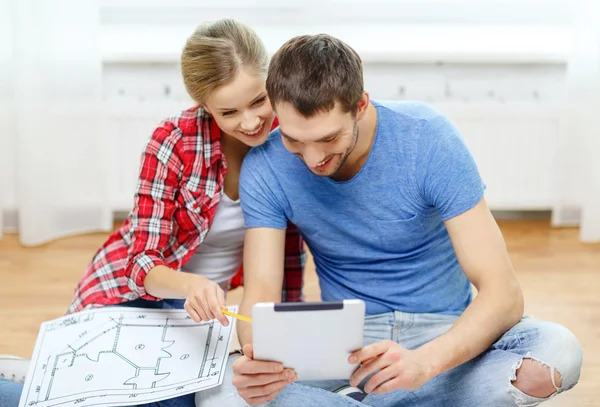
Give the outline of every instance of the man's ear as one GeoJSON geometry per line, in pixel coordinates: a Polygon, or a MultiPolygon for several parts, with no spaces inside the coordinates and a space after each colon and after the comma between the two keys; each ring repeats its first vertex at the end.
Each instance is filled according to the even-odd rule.
{"type": "Polygon", "coordinates": [[[369,92],[363,91],[361,97],[358,102],[357,107],[356,119],[361,121],[364,117],[368,109],[370,100],[370,97],[368,93],[369,92]]]}

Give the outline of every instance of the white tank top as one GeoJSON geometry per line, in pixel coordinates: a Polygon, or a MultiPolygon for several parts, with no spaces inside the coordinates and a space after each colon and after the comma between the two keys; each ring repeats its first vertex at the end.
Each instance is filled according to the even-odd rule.
{"type": "Polygon", "coordinates": [[[245,231],[243,214],[239,200],[233,201],[223,192],[215,214],[211,227],[204,240],[190,259],[183,267],[183,271],[201,275],[219,284],[225,291],[229,281],[238,271],[242,262],[244,238],[245,231]]]}

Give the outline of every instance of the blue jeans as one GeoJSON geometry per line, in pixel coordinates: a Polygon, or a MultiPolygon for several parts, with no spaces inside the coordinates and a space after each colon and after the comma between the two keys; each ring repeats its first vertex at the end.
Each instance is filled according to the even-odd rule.
{"type": "MultiPolygon", "coordinates": [[[[361,402],[330,392],[349,381],[299,382],[288,385],[267,407],[325,406],[332,407],[353,407],[376,406],[381,407],[422,406],[441,407],[470,406],[535,406],[546,400],[529,396],[516,389],[511,383],[523,358],[531,358],[557,370],[563,379],[557,394],[569,390],[578,382],[582,360],[582,350],[575,336],[565,327],[551,322],[539,321],[526,317],[506,333],[484,353],[470,361],[433,379],[416,391],[396,391],[380,396],[370,394],[361,402]]],[[[390,339],[409,349],[414,349],[447,332],[458,317],[433,314],[414,314],[399,312],[394,312],[366,317],[365,322],[364,345],[390,339]]],[[[198,407],[233,407],[248,405],[239,397],[235,388],[231,385],[232,373],[230,368],[222,386],[196,393],[196,403],[198,407]]],[[[230,358],[229,368],[235,359],[230,358]]]]}
{"type": "MultiPolygon", "coordinates": [[[[0,407],[18,407],[19,402],[23,387],[23,384],[9,381],[4,379],[0,379],[0,407]]],[[[177,299],[173,300],[151,301],[141,299],[137,299],[126,303],[120,304],[120,306],[125,306],[156,309],[182,309],[185,301],[177,299]]],[[[194,393],[182,396],[157,402],[156,402],[141,405],[137,407],[195,407],[194,393]]]]}
{"type": "Polygon", "coordinates": [[[18,407],[23,387],[23,384],[15,382],[10,381],[6,379],[0,379],[0,406],[5,407],[18,407]]]}

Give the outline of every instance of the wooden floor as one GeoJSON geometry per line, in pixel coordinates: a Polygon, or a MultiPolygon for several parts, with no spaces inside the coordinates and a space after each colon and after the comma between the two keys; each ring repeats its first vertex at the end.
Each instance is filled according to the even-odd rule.
{"type": "MultiPolygon", "coordinates": [[[[577,229],[551,229],[546,221],[504,221],[500,224],[525,293],[527,313],[541,319],[548,319],[565,325],[575,333],[584,348],[584,362],[581,380],[576,388],[556,398],[545,405],[555,407],[600,406],[600,245],[583,245],[577,241],[577,229]]],[[[64,239],[38,248],[22,248],[14,235],[4,236],[0,243],[0,354],[8,353],[30,358],[37,335],[40,323],[63,315],[70,301],[73,288],[93,253],[105,238],[107,234],[95,234],[64,239]]],[[[312,261],[307,272],[306,292],[309,300],[317,300],[320,293],[312,261]]],[[[235,290],[228,295],[229,304],[237,304],[241,295],[241,290],[235,290]]]]}

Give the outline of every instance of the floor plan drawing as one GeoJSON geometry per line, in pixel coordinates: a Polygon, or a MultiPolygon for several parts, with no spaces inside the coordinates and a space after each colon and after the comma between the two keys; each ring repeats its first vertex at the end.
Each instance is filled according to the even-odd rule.
{"type": "MultiPolygon", "coordinates": [[[[124,307],[111,307],[81,312],[43,323],[40,330],[19,407],[86,406],[119,406],[134,405],[157,401],[213,387],[222,384],[230,344],[236,320],[229,317],[230,324],[226,328],[218,321],[195,323],[184,310],[158,310],[124,307]]],[[[237,312],[237,306],[227,308],[233,312],[237,312]]]]}

